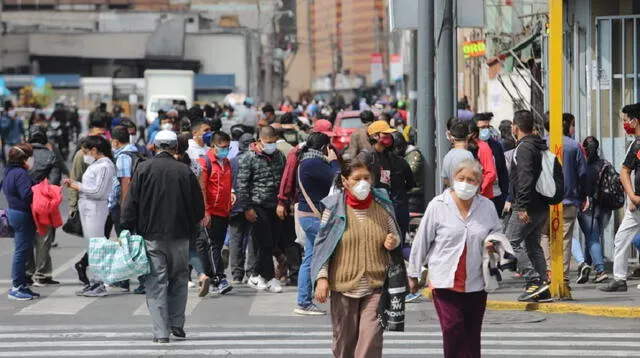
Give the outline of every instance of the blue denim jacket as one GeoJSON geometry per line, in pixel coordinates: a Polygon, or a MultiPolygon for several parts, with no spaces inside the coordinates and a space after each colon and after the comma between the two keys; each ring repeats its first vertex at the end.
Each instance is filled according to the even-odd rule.
{"type": "MultiPolygon", "coordinates": [[[[322,267],[331,257],[342,237],[346,228],[346,200],[344,192],[340,192],[337,194],[331,195],[322,200],[321,202],[325,209],[325,213],[328,210],[330,214],[327,221],[321,222],[319,231],[315,240],[311,270],[311,278],[314,283],[322,267]]],[[[392,217],[396,223],[397,232],[401,232],[396,220],[393,205],[385,189],[381,189],[373,188],[372,191],[375,201],[382,206],[392,217]]]]}

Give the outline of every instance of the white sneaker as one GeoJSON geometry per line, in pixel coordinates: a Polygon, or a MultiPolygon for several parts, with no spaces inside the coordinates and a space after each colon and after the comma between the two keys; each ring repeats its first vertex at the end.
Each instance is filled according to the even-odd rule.
{"type": "Polygon", "coordinates": [[[267,285],[267,289],[269,292],[276,293],[281,293],[283,289],[282,288],[280,281],[274,278],[268,282],[267,285]]]}
{"type": "Polygon", "coordinates": [[[251,276],[248,281],[248,285],[253,288],[260,291],[265,291],[269,288],[268,284],[265,279],[260,276],[251,276]]]}
{"type": "Polygon", "coordinates": [[[192,289],[197,287],[196,283],[192,281],[188,281],[188,288],[192,289]]]}

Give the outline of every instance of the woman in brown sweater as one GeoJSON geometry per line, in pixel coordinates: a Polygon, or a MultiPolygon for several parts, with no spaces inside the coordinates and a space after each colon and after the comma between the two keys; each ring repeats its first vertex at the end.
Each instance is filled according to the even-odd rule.
{"type": "Polygon", "coordinates": [[[399,246],[398,229],[393,213],[392,204],[385,190],[371,189],[372,174],[365,162],[355,159],[343,168],[338,181],[341,191],[324,199],[322,203],[325,207],[313,254],[312,275],[316,281],[315,298],[321,303],[325,303],[331,290],[330,306],[333,331],[333,348],[334,357],[349,358],[355,357],[370,358],[382,357],[383,330],[377,319],[377,309],[386,272],[389,265],[389,252],[399,246]]]}

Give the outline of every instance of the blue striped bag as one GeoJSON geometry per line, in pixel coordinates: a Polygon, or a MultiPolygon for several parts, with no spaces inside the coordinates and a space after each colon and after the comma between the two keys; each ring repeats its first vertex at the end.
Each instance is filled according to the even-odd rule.
{"type": "Polygon", "coordinates": [[[131,235],[127,230],[124,230],[117,241],[109,240],[103,237],[91,238],[89,244],[89,264],[93,273],[100,279],[108,284],[118,282],[148,274],[150,273],[150,264],[147,256],[146,247],[143,238],[138,235],[131,235]]]}

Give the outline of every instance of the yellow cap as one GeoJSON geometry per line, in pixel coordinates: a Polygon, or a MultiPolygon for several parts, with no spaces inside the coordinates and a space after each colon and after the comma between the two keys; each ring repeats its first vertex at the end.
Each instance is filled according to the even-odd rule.
{"type": "Polygon", "coordinates": [[[372,135],[380,133],[384,133],[388,134],[396,132],[396,129],[391,128],[387,122],[383,120],[379,120],[374,122],[369,126],[367,131],[369,135],[372,135]]]}

